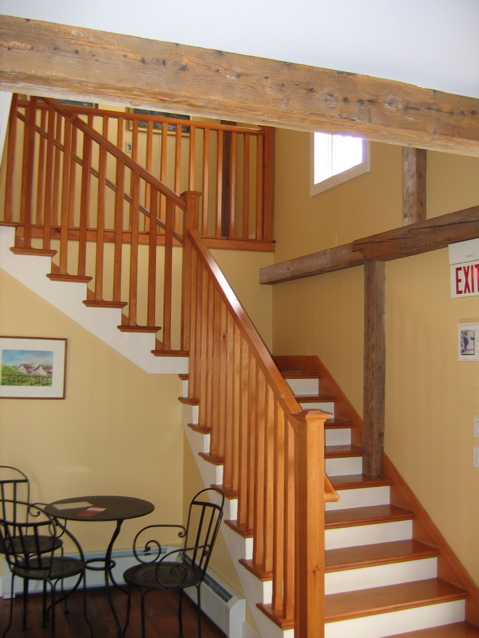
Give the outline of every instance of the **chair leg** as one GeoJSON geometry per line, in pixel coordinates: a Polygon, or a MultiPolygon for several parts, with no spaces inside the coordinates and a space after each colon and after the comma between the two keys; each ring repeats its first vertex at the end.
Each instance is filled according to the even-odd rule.
{"type": "Polygon", "coordinates": [[[141,615],[141,638],[145,638],[146,635],[145,630],[145,601],[146,595],[148,591],[141,593],[141,603],[140,607],[141,615]]]}
{"type": "Polygon", "coordinates": [[[10,600],[10,610],[9,621],[7,626],[2,636],[2,638],[4,638],[11,627],[12,623],[13,613],[14,591],[14,575],[12,575],[11,585],[10,600]]]}
{"type": "Polygon", "coordinates": [[[179,632],[178,636],[181,637],[183,636],[182,612],[183,606],[183,589],[179,589],[179,599],[178,612],[179,632]]]}
{"type": "Polygon", "coordinates": [[[200,592],[201,582],[197,587],[197,603],[198,625],[198,638],[201,638],[202,634],[201,625],[201,590],[200,592]]]}
{"type": "Polygon", "coordinates": [[[24,579],[23,582],[23,606],[22,625],[22,629],[25,631],[27,628],[27,611],[28,589],[28,579],[24,579]]]}
{"type": "Polygon", "coordinates": [[[90,634],[91,638],[93,638],[94,633],[93,632],[93,627],[88,617],[87,612],[87,607],[86,586],[86,580],[84,575],[83,577],[83,607],[84,615],[85,619],[89,626],[90,630],[90,634]]]}
{"type": "Polygon", "coordinates": [[[126,634],[126,631],[129,625],[130,614],[131,608],[131,586],[128,586],[128,593],[127,591],[128,596],[127,603],[126,618],[124,627],[122,633],[122,638],[124,638],[126,634]]]}

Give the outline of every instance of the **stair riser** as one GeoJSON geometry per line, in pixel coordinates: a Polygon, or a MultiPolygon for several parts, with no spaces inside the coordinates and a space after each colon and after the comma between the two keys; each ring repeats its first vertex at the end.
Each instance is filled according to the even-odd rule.
{"type": "Polygon", "coordinates": [[[325,446],[344,445],[351,445],[351,428],[336,428],[334,429],[325,429],[325,446]]]}
{"type": "Polygon", "coordinates": [[[412,520],[407,520],[367,525],[329,529],[325,530],[325,550],[366,545],[410,539],[412,538],[412,520]]]}
{"type": "Polygon", "coordinates": [[[319,380],[312,378],[310,379],[286,379],[286,380],[292,391],[297,397],[308,395],[307,396],[317,395],[319,391],[319,380]]]}
{"type": "Polygon", "coordinates": [[[325,624],[325,638],[384,638],[402,633],[463,621],[465,616],[465,604],[463,600],[433,605],[429,605],[398,611],[325,624]]]}
{"type": "Polygon", "coordinates": [[[321,410],[334,416],[334,402],[301,402],[301,397],[296,397],[303,410],[321,410]]]}
{"type": "Polygon", "coordinates": [[[325,460],[325,471],[329,477],[360,474],[362,473],[362,457],[343,457],[339,458],[331,458],[325,460]]]}
{"type": "Polygon", "coordinates": [[[339,501],[326,503],[326,511],[350,509],[362,507],[389,504],[390,500],[390,490],[389,486],[374,487],[345,490],[338,490],[339,501]]]}
{"type": "Polygon", "coordinates": [[[406,561],[383,565],[326,573],[325,580],[325,588],[326,594],[332,594],[403,583],[430,579],[437,577],[437,558],[432,558],[406,561]]]}

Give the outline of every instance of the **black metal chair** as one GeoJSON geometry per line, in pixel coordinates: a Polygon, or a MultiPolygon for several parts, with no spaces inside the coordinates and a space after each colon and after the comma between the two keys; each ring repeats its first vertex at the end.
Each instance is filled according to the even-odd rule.
{"type": "Polygon", "coordinates": [[[78,542],[59,520],[48,515],[38,507],[27,502],[15,501],[4,499],[3,508],[8,517],[0,519],[0,543],[12,576],[12,589],[9,622],[3,634],[4,638],[12,625],[14,591],[16,577],[23,579],[23,630],[27,628],[26,624],[28,597],[28,581],[39,581],[43,583],[43,628],[50,621],[51,636],[55,636],[55,606],[64,601],[83,583],[84,603],[84,615],[92,636],[93,630],[86,613],[85,570],[86,569],[83,551],[78,542]],[[58,542],[61,536],[68,537],[70,545],[77,556],[65,556],[58,542]],[[67,592],[63,590],[63,581],[68,578],[74,578],[67,592]],[[57,586],[60,582],[62,587],[61,594],[57,599],[57,586]],[[50,588],[50,601],[48,605],[48,588],[50,588]]]}
{"type": "Polygon", "coordinates": [[[145,638],[145,598],[151,591],[172,590],[179,590],[178,620],[179,624],[179,636],[183,636],[182,609],[184,589],[194,586],[197,592],[198,636],[201,637],[201,599],[200,588],[205,576],[223,515],[224,495],[218,488],[207,488],[197,493],[190,503],[186,526],[163,524],[148,526],[139,531],[134,540],[134,555],[140,563],[124,571],[124,579],[128,587],[128,600],[127,615],[123,635],[125,636],[129,623],[132,587],[141,589],[141,637],[145,638]],[[181,547],[167,552],[158,538],[151,538],[151,534],[159,530],[178,528],[178,537],[182,539],[181,547]]]}

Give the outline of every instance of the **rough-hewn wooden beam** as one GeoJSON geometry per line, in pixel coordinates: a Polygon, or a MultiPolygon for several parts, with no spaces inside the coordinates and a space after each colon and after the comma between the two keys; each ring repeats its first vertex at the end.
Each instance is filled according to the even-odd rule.
{"type": "Polygon", "coordinates": [[[406,225],[427,220],[426,219],[426,150],[408,147],[403,147],[403,224],[406,225]]]}
{"type": "Polygon", "coordinates": [[[394,81],[278,61],[144,39],[81,28],[5,16],[0,17],[0,89],[49,96],[65,97],[160,109],[310,131],[321,129],[332,132],[355,132],[369,139],[407,146],[479,155],[479,100],[440,92],[394,81]]]}
{"type": "Polygon", "coordinates": [[[382,456],[384,449],[385,388],[385,262],[370,261],[365,264],[364,283],[364,386],[363,409],[363,473],[369,476],[380,476],[382,472],[382,456]]]}
{"type": "Polygon", "coordinates": [[[479,206],[469,208],[383,233],[360,239],[352,243],[300,257],[260,269],[260,284],[275,284],[313,276],[360,265],[371,260],[387,261],[444,248],[450,244],[479,237],[479,206]]]}

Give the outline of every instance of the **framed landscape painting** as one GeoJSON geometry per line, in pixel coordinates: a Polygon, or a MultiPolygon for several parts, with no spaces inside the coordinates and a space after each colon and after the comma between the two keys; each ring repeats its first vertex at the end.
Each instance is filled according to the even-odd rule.
{"type": "Polygon", "coordinates": [[[1,365],[0,398],[12,398],[65,399],[66,357],[67,339],[57,338],[9,337],[1,336],[0,341],[0,361],[1,365]]]}

